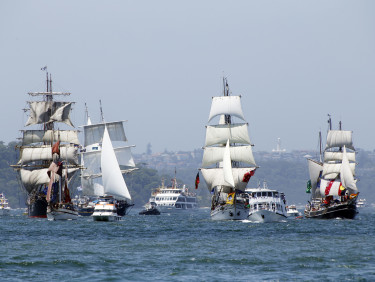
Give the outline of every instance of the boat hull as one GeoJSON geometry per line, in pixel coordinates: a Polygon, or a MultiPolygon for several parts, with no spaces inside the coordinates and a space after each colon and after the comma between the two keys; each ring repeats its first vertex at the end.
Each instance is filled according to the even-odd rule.
{"type": "Polygon", "coordinates": [[[215,209],[211,211],[211,219],[214,220],[243,220],[247,219],[248,215],[249,209],[247,208],[242,204],[224,204],[226,205],[222,205],[215,207],[215,209]]]}
{"type": "Polygon", "coordinates": [[[256,222],[266,223],[271,222],[279,222],[285,220],[286,220],[287,217],[283,214],[267,210],[257,210],[259,211],[251,212],[250,212],[248,216],[248,220],[256,222]]]}
{"type": "Polygon", "coordinates": [[[80,216],[90,216],[92,215],[94,211],[94,207],[78,207],[77,209],[79,217],[80,216]]]}
{"type": "Polygon", "coordinates": [[[28,217],[33,218],[47,218],[47,205],[48,207],[47,201],[43,198],[39,197],[33,202],[29,204],[28,205],[28,217]]]}
{"type": "Polygon", "coordinates": [[[118,221],[122,218],[121,217],[117,215],[93,215],[92,218],[93,216],[93,221],[112,222],[117,221],[118,221]]]}
{"type": "Polygon", "coordinates": [[[48,220],[54,221],[57,220],[76,220],[78,216],[78,212],[74,210],[63,208],[58,208],[48,211],[47,212],[47,216],[48,220]]]}
{"type": "Polygon", "coordinates": [[[152,208],[150,209],[146,209],[140,212],[139,211],[139,215],[160,215],[160,211],[156,208],[152,208]]]}
{"type": "Polygon", "coordinates": [[[350,201],[352,202],[338,204],[324,208],[325,209],[311,210],[305,209],[304,213],[306,218],[328,219],[340,218],[349,219],[354,219],[357,213],[358,213],[355,201],[350,201]]]}

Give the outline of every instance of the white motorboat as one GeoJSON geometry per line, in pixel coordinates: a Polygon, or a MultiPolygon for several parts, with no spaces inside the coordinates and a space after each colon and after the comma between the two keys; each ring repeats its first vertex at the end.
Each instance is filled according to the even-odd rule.
{"type": "Polygon", "coordinates": [[[117,214],[117,208],[116,204],[114,200],[109,198],[102,198],[96,203],[93,214],[92,215],[94,221],[117,221],[122,217],[117,214]]]}
{"type": "Polygon", "coordinates": [[[284,193],[280,192],[276,190],[268,189],[266,182],[264,182],[263,187],[253,188],[249,188],[245,190],[249,195],[249,209],[248,220],[256,222],[277,222],[285,220],[287,218],[286,201],[284,193]]]}
{"type": "Polygon", "coordinates": [[[301,214],[297,209],[295,205],[290,205],[286,207],[287,211],[287,216],[290,217],[294,217],[301,216],[301,214]]]}
{"type": "Polygon", "coordinates": [[[6,216],[10,214],[10,210],[11,210],[9,206],[8,201],[5,197],[4,193],[1,193],[0,196],[0,216],[6,216]]]}

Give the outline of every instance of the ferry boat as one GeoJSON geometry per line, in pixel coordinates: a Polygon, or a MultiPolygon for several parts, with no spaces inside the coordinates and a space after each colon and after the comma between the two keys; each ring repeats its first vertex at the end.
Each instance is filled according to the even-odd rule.
{"type": "Polygon", "coordinates": [[[163,178],[162,182],[162,186],[158,188],[154,189],[149,200],[150,203],[154,202],[161,213],[170,213],[184,211],[190,211],[197,210],[198,206],[197,201],[196,194],[188,191],[188,189],[184,184],[182,188],[178,188],[176,177],[172,180],[172,187],[165,187],[163,178]]]}
{"type": "Polygon", "coordinates": [[[10,208],[8,202],[8,201],[5,197],[4,193],[1,193],[0,196],[0,216],[6,215],[4,216],[6,216],[10,214],[10,208]]]}
{"type": "Polygon", "coordinates": [[[278,222],[286,219],[287,217],[286,201],[284,193],[268,188],[266,182],[264,182],[263,187],[253,188],[248,188],[244,191],[249,195],[249,209],[248,220],[256,222],[278,222]]]}

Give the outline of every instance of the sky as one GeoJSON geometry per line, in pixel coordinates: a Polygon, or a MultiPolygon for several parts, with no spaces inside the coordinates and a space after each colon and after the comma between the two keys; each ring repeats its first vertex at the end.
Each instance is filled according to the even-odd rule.
{"type": "Polygon", "coordinates": [[[89,0],[75,1],[34,1],[1,0],[0,5],[0,92],[1,140],[7,143],[19,137],[27,118],[22,111],[29,99],[27,92],[45,90],[45,73],[40,69],[45,66],[52,75],[54,91],[71,91],[71,98],[75,103],[71,118],[76,126],[84,124],[86,102],[92,121],[96,122],[100,120],[99,99],[102,103],[105,121],[126,120],[125,129],[129,142],[136,145],[134,153],[144,153],[149,142],[153,152],[194,150],[203,147],[212,96],[222,95],[222,77],[227,77],[232,95],[241,95],[243,111],[249,126],[250,137],[256,151],[270,151],[276,147],[277,138],[281,138],[282,148],[289,150],[318,149],[318,131],[327,131],[327,114],[331,114],[334,128],[342,121],[343,129],[353,131],[354,146],[367,150],[374,150],[375,92],[375,1],[320,0],[310,1],[290,0],[282,1],[260,0],[154,1],[130,0],[106,1],[89,0]]]}

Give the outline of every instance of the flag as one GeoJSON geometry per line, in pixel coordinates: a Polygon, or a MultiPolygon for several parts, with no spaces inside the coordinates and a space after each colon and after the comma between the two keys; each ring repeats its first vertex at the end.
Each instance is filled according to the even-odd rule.
{"type": "Polygon", "coordinates": [[[255,174],[255,170],[253,170],[244,174],[242,182],[247,182],[245,183],[249,182],[249,181],[252,175],[253,176],[255,174]]]}
{"type": "Polygon", "coordinates": [[[198,189],[198,185],[200,182],[199,175],[199,171],[196,176],[195,183],[195,189],[198,189]]]}
{"type": "Polygon", "coordinates": [[[59,155],[60,155],[60,151],[59,147],[60,141],[56,142],[52,147],[52,154],[56,154],[55,153],[59,155]]]}
{"type": "Polygon", "coordinates": [[[47,70],[47,66],[45,66],[40,69],[43,71],[47,70]]]}
{"type": "Polygon", "coordinates": [[[307,186],[306,193],[311,193],[311,188],[312,188],[311,184],[311,180],[308,180],[307,182],[307,186]]]}
{"type": "Polygon", "coordinates": [[[342,186],[342,183],[340,183],[340,186],[338,191],[338,195],[341,196],[345,195],[346,190],[345,187],[342,186]]]}
{"type": "Polygon", "coordinates": [[[228,194],[226,203],[228,204],[232,204],[233,206],[235,196],[235,192],[230,193],[228,194]]]}

